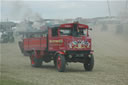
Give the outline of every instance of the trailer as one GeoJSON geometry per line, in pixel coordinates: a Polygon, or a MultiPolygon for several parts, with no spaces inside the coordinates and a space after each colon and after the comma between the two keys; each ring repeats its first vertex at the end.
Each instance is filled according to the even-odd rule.
{"type": "Polygon", "coordinates": [[[42,62],[49,62],[53,60],[55,66],[59,72],[63,72],[67,69],[66,68],[67,63],[72,62],[78,62],[82,63],[86,71],[92,71],[92,70],[94,66],[94,59],[92,47],[91,43],[91,39],[89,35],[89,30],[91,29],[87,26],[89,25],[80,24],[79,22],[75,22],[73,23],[69,23],[58,25],[48,27],[46,30],[38,35],[34,36],[34,34],[30,37],[24,38],[22,42],[19,43],[20,48],[22,48],[22,51],[25,55],[27,52],[27,56],[31,57],[30,58],[31,64],[33,67],[38,67],[42,66],[42,62]]]}

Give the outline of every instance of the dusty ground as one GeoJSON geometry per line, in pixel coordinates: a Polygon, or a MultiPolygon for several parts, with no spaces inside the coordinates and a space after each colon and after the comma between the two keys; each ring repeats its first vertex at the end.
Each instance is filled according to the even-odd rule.
{"type": "MultiPolygon", "coordinates": [[[[66,72],[63,73],[57,72],[53,65],[53,62],[49,63],[43,63],[43,65],[45,65],[40,68],[35,68],[31,67],[29,57],[26,57],[21,54],[19,49],[18,46],[17,42],[10,44],[1,44],[0,55],[1,53],[1,67],[0,65],[1,73],[3,74],[0,74],[2,79],[6,80],[6,78],[10,78],[13,80],[18,81],[22,81],[27,83],[23,83],[20,85],[29,85],[28,83],[30,83],[34,85],[127,85],[128,83],[128,54],[127,56],[128,50],[128,46],[127,44],[128,42],[118,36],[117,37],[114,33],[108,32],[102,32],[93,30],[91,33],[93,38],[93,49],[96,51],[94,52],[95,58],[95,64],[94,68],[92,72],[88,72],[84,71],[83,65],[79,63],[70,63],[67,67],[67,68],[66,72]]],[[[12,85],[7,83],[2,85],[12,85]]],[[[19,85],[21,84],[11,84],[14,85],[19,85]]],[[[3,83],[1,82],[0,82],[1,84],[3,83]]]]}

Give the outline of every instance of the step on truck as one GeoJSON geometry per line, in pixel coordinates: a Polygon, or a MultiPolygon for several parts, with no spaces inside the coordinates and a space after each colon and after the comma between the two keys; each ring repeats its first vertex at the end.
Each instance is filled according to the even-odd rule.
{"type": "Polygon", "coordinates": [[[73,22],[75,23],[60,24],[62,25],[49,26],[47,29],[40,33],[33,33],[30,38],[30,36],[22,39],[24,40],[20,42],[19,41],[19,45],[21,49],[21,52],[25,55],[29,56],[30,57],[31,65],[34,67],[38,67],[42,66],[42,62],[49,62],[53,60],[54,64],[56,68],[59,72],[63,72],[67,69],[66,68],[67,63],[72,62],[78,62],[82,63],[85,70],[88,71],[92,71],[94,64],[94,59],[92,47],[91,43],[91,39],[89,35],[89,30],[91,30],[92,29],[88,27],[88,25],[81,24],[78,22],[73,22]],[[34,36],[35,35],[37,36],[34,36]]]}

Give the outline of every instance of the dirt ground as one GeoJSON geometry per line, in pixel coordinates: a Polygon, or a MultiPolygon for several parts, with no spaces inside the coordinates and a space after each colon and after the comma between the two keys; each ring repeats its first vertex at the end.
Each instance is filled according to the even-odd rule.
{"type": "MultiPolygon", "coordinates": [[[[118,36],[111,31],[109,30],[106,32],[101,32],[97,30],[96,32],[95,28],[91,33],[91,35],[93,39],[93,46],[95,58],[95,64],[94,68],[92,72],[89,72],[85,71],[83,65],[80,63],[69,63],[69,65],[67,65],[67,69],[66,72],[57,72],[56,68],[54,67],[53,62],[49,63],[43,63],[43,66],[40,68],[35,68],[31,67],[29,57],[26,57],[22,55],[19,49],[17,42],[14,43],[2,44],[1,45],[0,53],[1,55],[0,61],[1,65],[0,64],[1,79],[8,78],[12,78],[13,80],[26,82],[30,83],[34,85],[127,85],[128,83],[128,54],[127,56],[128,50],[128,42],[123,39],[119,36],[118,36]]],[[[23,85],[28,85],[27,83],[23,85]]],[[[19,85],[17,84],[12,84],[15,85],[19,85]]],[[[1,82],[0,82],[1,84],[3,83],[1,82]]]]}

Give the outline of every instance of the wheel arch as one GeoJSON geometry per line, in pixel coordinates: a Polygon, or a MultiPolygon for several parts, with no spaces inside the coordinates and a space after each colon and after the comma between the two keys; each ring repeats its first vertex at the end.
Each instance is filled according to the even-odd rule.
{"type": "Polygon", "coordinates": [[[56,51],[58,52],[55,52],[54,56],[56,59],[57,54],[65,55],[65,52],[61,51],[56,51]]]}

